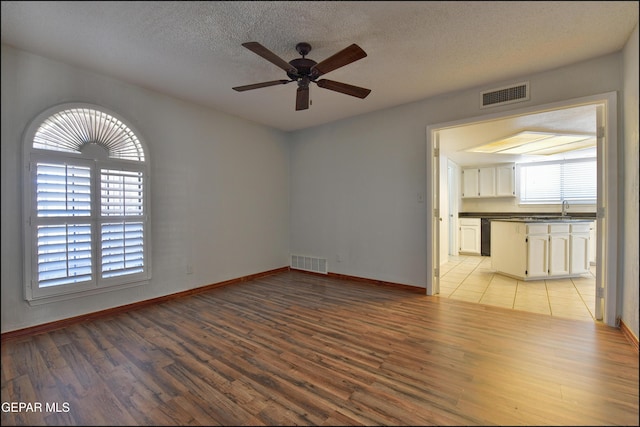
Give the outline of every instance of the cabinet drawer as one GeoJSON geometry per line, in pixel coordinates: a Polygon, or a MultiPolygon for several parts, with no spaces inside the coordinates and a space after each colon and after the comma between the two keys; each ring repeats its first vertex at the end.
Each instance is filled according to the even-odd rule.
{"type": "Polygon", "coordinates": [[[580,223],[578,224],[571,224],[571,232],[574,233],[589,232],[591,227],[591,223],[580,223]]]}
{"type": "Polygon", "coordinates": [[[462,226],[480,226],[481,222],[480,218],[459,218],[459,225],[462,226]]]}
{"type": "Polygon", "coordinates": [[[549,227],[549,232],[552,233],[569,233],[570,231],[570,224],[550,224],[549,227]]]}
{"type": "Polygon", "coordinates": [[[527,234],[548,234],[549,227],[548,224],[527,224],[527,234]]]}

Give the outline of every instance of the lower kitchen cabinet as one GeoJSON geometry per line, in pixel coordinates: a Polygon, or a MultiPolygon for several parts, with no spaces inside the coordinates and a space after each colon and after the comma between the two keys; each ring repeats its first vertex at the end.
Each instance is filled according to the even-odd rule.
{"type": "Polygon", "coordinates": [[[524,273],[527,277],[534,278],[548,277],[549,249],[549,241],[547,235],[532,235],[527,238],[526,243],[526,263],[524,273]]]}
{"type": "Polygon", "coordinates": [[[459,218],[459,252],[469,254],[481,254],[481,218],[459,218]]]}
{"type": "Polygon", "coordinates": [[[591,249],[591,241],[590,230],[592,226],[589,222],[584,224],[571,224],[571,249],[572,253],[570,269],[570,274],[583,274],[590,271],[591,249]]]}
{"type": "Polygon", "coordinates": [[[589,272],[589,222],[577,222],[573,225],[570,220],[556,223],[548,223],[513,221],[497,221],[493,220],[491,231],[491,254],[492,268],[498,272],[523,280],[533,280],[551,278],[572,277],[589,272]]]}

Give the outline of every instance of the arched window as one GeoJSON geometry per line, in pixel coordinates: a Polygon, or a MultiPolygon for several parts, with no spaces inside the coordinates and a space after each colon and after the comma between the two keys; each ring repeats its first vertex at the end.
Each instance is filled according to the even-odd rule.
{"type": "Polygon", "coordinates": [[[123,119],[101,107],[87,104],[64,104],[49,109],[35,118],[25,133],[24,148],[25,171],[24,202],[25,226],[25,298],[31,302],[56,300],[71,295],[103,292],[110,289],[141,284],[148,280],[150,275],[148,191],[149,185],[147,155],[138,135],[123,119]]]}

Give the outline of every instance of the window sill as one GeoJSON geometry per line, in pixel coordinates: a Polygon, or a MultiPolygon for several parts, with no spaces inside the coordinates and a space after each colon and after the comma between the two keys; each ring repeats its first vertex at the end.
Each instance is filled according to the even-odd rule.
{"type": "Polygon", "coordinates": [[[87,290],[84,290],[55,295],[47,296],[34,297],[26,300],[30,306],[36,306],[79,298],[111,292],[126,289],[138,287],[148,284],[149,280],[141,280],[141,281],[125,284],[105,287],[87,290]]]}

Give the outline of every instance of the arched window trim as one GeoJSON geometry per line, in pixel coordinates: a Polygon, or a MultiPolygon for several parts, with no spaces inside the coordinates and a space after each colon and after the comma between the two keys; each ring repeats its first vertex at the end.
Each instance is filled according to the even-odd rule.
{"type": "MultiPolygon", "coordinates": [[[[145,144],[138,131],[124,118],[104,107],[87,103],[66,103],[51,107],[36,116],[27,127],[23,140],[24,182],[23,191],[25,300],[34,305],[141,285],[151,278],[149,194],[149,157],[145,144]],[[48,286],[42,278],[43,254],[43,229],[55,229],[55,225],[66,229],[84,227],[91,236],[90,279],[48,286]],[[50,163],[59,171],[70,167],[90,171],[90,182],[83,187],[85,192],[90,193],[89,201],[76,201],[72,191],[64,190],[63,198],[83,205],[81,209],[90,207],[90,215],[83,216],[70,208],[58,216],[55,206],[49,211],[43,208],[42,195],[45,187],[42,171],[50,163]],[[107,123],[100,133],[95,133],[93,137],[76,133],[73,149],[60,149],[54,144],[50,147],[34,141],[37,135],[42,135],[43,126],[55,126],[53,119],[68,111],[80,111],[82,115],[107,123]],[[107,232],[109,228],[116,230],[110,236],[125,236],[116,249],[125,260],[121,264],[134,267],[110,267],[108,251],[113,251],[107,232]],[[123,133],[119,146],[107,142],[117,140],[119,128],[123,133]],[[141,265],[136,266],[127,260],[136,258],[141,265]],[[109,277],[111,268],[118,270],[114,277],[109,277]],[[132,246],[139,249],[131,252],[132,246]]],[[[57,132],[77,132],[81,132],[82,125],[72,130],[65,125],[73,127],[73,123],[64,123],[64,119],[57,132]]],[[[61,254],[69,265],[71,249],[61,254]]],[[[72,174],[64,172],[62,179],[73,180],[72,174]]],[[[76,278],[68,268],[66,276],[76,278]]],[[[68,232],[63,235],[68,239],[72,233],[68,232]]]]}

